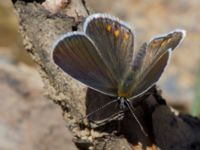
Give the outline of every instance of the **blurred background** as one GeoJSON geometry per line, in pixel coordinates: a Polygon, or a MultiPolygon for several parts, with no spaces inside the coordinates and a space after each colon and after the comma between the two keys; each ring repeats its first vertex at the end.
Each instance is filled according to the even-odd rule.
{"type": "MultiPolygon", "coordinates": [[[[29,150],[36,149],[57,149],[63,150],[67,147],[71,150],[76,149],[71,141],[72,137],[65,127],[62,118],[60,108],[44,97],[43,84],[39,75],[35,68],[34,64],[23,48],[23,43],[18,32],[17,18],[15,15],[10,1],[6,1],[0,0],[0,92],[0,149],[12,150],[17,148],[29,150]]],[[[156,0],[152,1],[148,0],[100,0],[102,1],[86,0],[87,4],[90,8],[92,12],[98,12],[109,13],[116,16],[129,23],[135,29],[136,37],[136,50],[143,42],[147,42],[154,36],[166,33],[178,28],[187,30],[187,35],[183,42],[173,53],[170,64],[157,85],[162,91],[163,97],[168,100],[167,103],[182,112],[199,116],[200,106],[200,30],[200,15],[199,11],[200,5],[200,0],[177,0],[172,2],[167,0],[156,0]]]]}

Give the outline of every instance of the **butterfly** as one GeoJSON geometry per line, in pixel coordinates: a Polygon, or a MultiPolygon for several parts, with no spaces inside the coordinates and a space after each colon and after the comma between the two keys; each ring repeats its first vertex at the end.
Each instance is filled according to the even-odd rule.
{"type": "MultiPolygon", "coordinates": [[[[134,99],[143,94],[153,86],[158,81],[169,61],[172,52],[179,44],[185,36],[185,31],[178,29],[164,35],[153,38],[149,43],[142,44],[138,51],[134,51],[135,42],[135,34],[130,26],[116,17],[106,14],[97,13],[89,16],[86,19],[83,26],[83,31],[70,32],[64,35],[56,41],[53,47],[52,58],[55,64],[59,66],[62,70],[77,80],[88,86],[90,88],[109,96],[116,97],[120,102],[121,110],[128,106],[130,110],[133,110],[129,102],[130,100],[134,99]]],[[[137,118],[132,111],[133,116],[137,119],[137,118]]]]}

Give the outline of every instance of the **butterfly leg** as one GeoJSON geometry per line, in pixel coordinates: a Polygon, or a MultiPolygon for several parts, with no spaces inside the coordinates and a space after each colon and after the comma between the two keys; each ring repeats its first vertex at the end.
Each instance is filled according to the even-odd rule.
{"type": "Polygon", "coordinates": [[[122,111],[115,113],[110,116],[108,116],[110,117],[99,121],[91,120],[90,119],[90,124],[92,128],[96,128],[106,125],[106,124],[111,122],[112,121],[116,120],[121,121],[124,117],[124,112],[122,111]]]}

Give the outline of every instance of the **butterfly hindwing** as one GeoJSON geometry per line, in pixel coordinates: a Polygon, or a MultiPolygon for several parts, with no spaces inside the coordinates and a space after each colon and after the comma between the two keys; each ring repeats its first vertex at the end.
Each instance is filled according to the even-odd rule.
{"type": "Polygon", "coordinates": [[[88,36],[81,32],[72,32],[74,33],[69,33],[65,35],[60,39],[55,44],[52,56],[55,63],[67,73],[76,79],[92,88],[108,95],[115,96],[116,96],[116,91],[117,87],[116,82],[112,76],[112,74],[104,63],[99,54],[97,49],[92,42],[88,36]]]}
{"type": "Polygon", "coordinates": [[[136,84],[134,88],[134,93],[133,97],[136,97],[144,93],[154,85],[159,79],[163,72],[169,61],[169,59],[171,55],[171,49],[170,49],[158,58],[155,61],[148,73],[141,74],[139,77],[136,77],[136,84]]]}
{"type": "Polygon", "coordinates": [[[118,19],[114,17],[104,14],[96,14],[88,17],[85,22],[84,27],[84,32],[93,40],[106,64],[112,71],[115,75],[116,76],[116,80],[121,80],[124,73],[129,66],[132,59],[134,42],[134,35],[132,30],[125,23],[118,19]]]}
{"type": "Polygon", "coordinates": [[[181,30],[176,30],[166,35],[155,38],[151,40],[147,47],[146,54],[144,58],[143,63],[139,71],[135,73],[135,83],[133,84],[132,91],[132,97],[136,97],[141,94],[143,93],[155,84],[159,79],[168,63],[168,61],[170,57],[171,51],[173,51],[179,44],[182,40],[185,34],[185,31],[181,30]]]}
{"type": "Polygon", "coordinates": [[[150,64],[157,58],[164,53],[169,49],[174,50],[174,48],[176,48],[183,38],[185,34],[185,31],[181,30],[176,30],[168,34],[163,36],[157,37],[150,41],[147,48],[147,53],[145,57],[143,67],[143,68],[141,69],[146,70],[147,66],[150,64]]]}

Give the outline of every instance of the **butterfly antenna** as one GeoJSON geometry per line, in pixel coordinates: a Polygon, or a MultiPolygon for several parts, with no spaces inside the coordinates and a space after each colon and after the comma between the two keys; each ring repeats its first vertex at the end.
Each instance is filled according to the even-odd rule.
{"type": "Polygon", "coordinates": [[[109,102],[104,105],[100,106],[99,108],[92,112],[81,118],[81,121],[85,119],[85,118],[89,118],[89,117],[103,109],[112,104],[120,100],[118,99],[114,99],[114,100],[109,102]]]}
{"type": "Polygon", "coordinates": [[[149,136],[148,135],[145,131],[137,116],[135,114],[133,110],[135,109],[133,107],[128,100],[126,100],[125,103],[126,103],[128,107],[131,112],[131,113],[140,127],[141,129],[141,130],[145,136],[149,136]]]}

